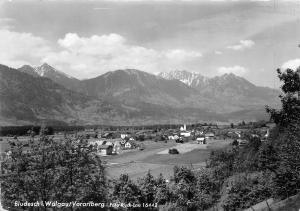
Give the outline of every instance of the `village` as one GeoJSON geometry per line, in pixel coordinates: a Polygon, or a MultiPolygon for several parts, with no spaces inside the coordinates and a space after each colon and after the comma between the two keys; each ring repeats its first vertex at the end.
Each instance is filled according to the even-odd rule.
{"type": "MultiPolygon", "coordinates": [[[[266,123],[255,126],[248,124],[241,123],[234,126],[230,125],[204,124],[195,126],[193,125],[182,124],[177,127],[167,128],[158,126],[153,129],[145,129],[107,130],[100,128],[88,128],[77,131],[68,131],[68,133],[61,131],[55,131],[49,136],[59,141],[65,137],[77,138],[85,138],[90,146],[96,146],[97,153],[101,158],[106,166],[108,175],[112,178],[116,178],[121,174],[125,173],[135,178],[143,175],[149,170],[155,175],[161,173],[167,177],[170,175],[174,166],[185,166],[196,170],[204,167],[211,151],[217,149],[222,149],[234,146],[237,147],[242,147],[248,143],[247,136],[256,137],[263,141],[267,139],[269,135],[269,130],[275,125],[271,123],[266,123]]],[[[1,160],[6,158],[11,154],[9,141],[26,141],[31,138],[38,140],[38,135],[32,136],[32,134],[23,136],[4,136],[0,137],[1,160]]],[[[29,130],[28,134],[32,133],[29,130]]]]}
{"type": "MultiPolygon", "coordinates": [[[[225,126],[221,127],[216,125],[212,126],[204,126],[192,129],[188,129],[186,123],[179,128],[175,129],[153,130],[128,131],[124,133],[123,131],[107,131],[102,133],[95,129],[87,129],[81,132],[80,134],[88,138],[89,143],[92,145],[96,145],[98,150],[99,155],[103,156],[116,155],[133,150],[144,150],[147,145],[143,144],[145,141],[160,142],[169,143],[167,142],[177,143],[176,147],[181,145],[180,144],[190,143],[194,144],[194,149],[198,148],[197,145],[207,145],[214,140],[237,140],[239,147],[248,144],[244,134],[249,133],[248,129],[238,128],[230,128],[225,126]]],[[[251,136],[260,138],[262,141],[267,139],[269,135],[269,129],[272,128],[272,123],[261,128],[260,129],[252,132],[251,136]]]]}

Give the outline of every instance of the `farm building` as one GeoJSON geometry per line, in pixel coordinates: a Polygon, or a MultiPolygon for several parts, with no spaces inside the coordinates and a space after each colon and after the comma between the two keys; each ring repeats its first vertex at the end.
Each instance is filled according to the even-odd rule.
{"type": "Polygon", "coordinates": [[[112,153],[115,154],[119,154],[121,149],[121,145],[120,141],[116,141],[113,146],[113,150],[112,153]]]}
{"type": "Polygon", "coordinates": [[[118,138],[120,139],[115,139],[97,140],[95,139],[91,141],[89,141],[90,145],[97,145],[97,150],[100,155],[105,155],[118,154],[120,152],[121,144],[122,139],[118,138]]]}
{"type": "Polygon", "coordinates": [[[198,144],[206,144],[206,142],[205,137],[198,137],[196,140],[198,144]]]}
{"type": "Polygon", "coordinates": [[[134,141],[127,140],[129,141],[125,141],[127,142],[123,145],[124,149],[132,149],[136,147],[136,143],[135,145],[134,141]]]}
{"type": "Polygon", "coordinates": [[[129,149],[133,148],[133,144],[129,141],[127,141],[124,146],[126,149],[129,149]]]}
{"type": "Polygon", "coordinates": [[[168,138],[168,140],[175,140],[179,139],[179,136],[177,135],[169,135],[168,138]]]}
{"type": "Polygon", "coordinates": [[[180,136],[185,137],[190,137],[191,136],[191,132],[187,131],[183,132],[182,133],[181,131],[180,136]]]}
{"type": "Polygon", "coordinates": [[[113,151],[113,145],[102,145],[98,146],[98,153],[103,156],[110,155],[112,155],[113,151]]]}
{"type": "Polygon", "coordinates": [[[205,134],[205,138],[210,139],[211,139],[215,137],[215,134],[211,132],[209,132],[205,134]]]}

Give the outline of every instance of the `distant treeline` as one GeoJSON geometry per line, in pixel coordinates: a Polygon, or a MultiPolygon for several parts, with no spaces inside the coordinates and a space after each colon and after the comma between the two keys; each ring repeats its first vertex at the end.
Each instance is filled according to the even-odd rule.
{"type": "MultiPolygon", "coordinates": [[[[97,129],[105,131],[117,131],[140,130],[155,130],[178,129],[183,125],[181,124],[161,124],[157,125],[151,125],[129,126],[123,126],[101,125],[83,125],[79,126],[69,125],[56,125],[46,126],[46,133],[49,135],[60,132],[71,132],[87,130],[95,130],[97,129]]],[[[41,126],[26,125],[28,126],[6,126],[0,127],[0,136],[6,136],[10,135],[13,136],[15,135],[20,136],[25,135],[29,135],[29,131],[33,131],[36,135],[40,133],[41,126]]],[[[231,124],[231,127],[244,128],[252,128],[261,127],[266,125],[266,121],[262,121],[258,122],[251,122],[247,123],[243,122],[236,125],[231,124]]],[[[193,129],[203,127],[205,126],[218,127],[217,124],[209,123],[197,123],[193,124],[186,124],[187,129],[193,129]]]]}
{"type": "MultiPolygon", "coordinates": [[[[39,134],[41,129],[41,126],[2,126],[4,127],[0,127],[0,136],[22,136],[26,135],[39,134]]],[[[50,135],[54,134],[54,128],[49,126],[43,128],[45,132],[46,135],[50,135]]]]}
{"type": "MultiPolygon", "coordinates": [[[[99,125],[90,125],[82,126],[62,125],[46,126],[46,132],[49,136],[50,135],[56,132],[67,132],[82,131],[87,129],[90,130],[99,129],[105,131],[117,131],[140,130],[155,130],[172,129],[176,129],[180,128],[183,124],[164,124],[162,125],[156,125],[134,126],[121,126],[99,125]]],[[[41,126],[38,126],[28,125],[26,126],[4,126],[0,127],[0,136],[16,136],[29,135],[29,133],[33,131],[36,135],[40,133],[41,126]]],[[[199,127],[204,126],[217,126],[214,124],[200,123],[198,124],[193,124],[187,125],[187,128],[190,129],[199,127]]]]}
{"type": "MultiPolygon", "coordinates": [[[[171,129],[177,129],[184,125],[182,124],[156,124],[154,125],[148,125],[130,126],[120,126],[102,125],[92,125],[84,126],[85,129],[100,129],[110,131],[115,131],[138,130],[152,130],[171,129]]],[[[193,124],[186,124],[187,129],[191,129],[204,126],[217,126],[216,124],[210,123],[197,123],[193,124]]]]}

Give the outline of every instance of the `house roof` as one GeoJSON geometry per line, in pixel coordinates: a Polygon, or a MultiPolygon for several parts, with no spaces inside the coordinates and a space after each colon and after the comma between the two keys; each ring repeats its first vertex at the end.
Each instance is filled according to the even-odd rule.
{"type": "Polygon", "coordinates": [[[111,147],[112,149],[112,145],[101,145],[97,147],[100,149],[107,149],[111,147]]]}

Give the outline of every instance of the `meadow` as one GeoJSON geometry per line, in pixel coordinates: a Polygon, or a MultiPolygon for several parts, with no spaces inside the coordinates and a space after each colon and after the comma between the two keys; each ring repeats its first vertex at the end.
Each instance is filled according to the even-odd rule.
{"type": "Polygon", "coordinates": [[[144,176],[149,170],[154,176],[158,176],[161,172],[165,178],[170,178],[173,174],[173,168],[176,166],[184,166],[190,168],[195,171],[198,170],[206,165],[206,161],[209,157],[211,151],[214,150],[227,147],[232,141],[230,138],[225,140],[212,140],[207,143],[207,146],[202,145],[191,142],[183,144],[178,144],[173,141],[168,141],[168,143],[157,142],[149,141],[144,141],[145,149],[141,151],[139,150],[130,150],[119,155],[116,155],[103,157],[103,159],[106,163],[106,168],[108,177],[114,179],[118,178],[122,174],[127,174],[133,179],[137,179],[144,176]],[[162,154],[161,151],[167,151],[171,148],[178,148],[183,145],[183,148],[190,148],[185,153],[175,154],[162,154]],[[194,149],[191,149],[191,146],[194,146],[194,149]]]}

